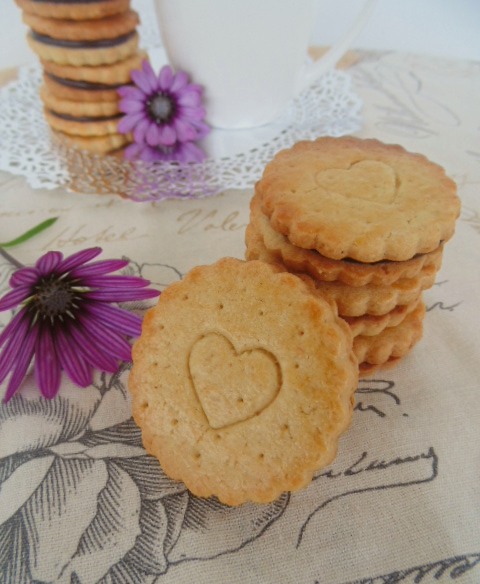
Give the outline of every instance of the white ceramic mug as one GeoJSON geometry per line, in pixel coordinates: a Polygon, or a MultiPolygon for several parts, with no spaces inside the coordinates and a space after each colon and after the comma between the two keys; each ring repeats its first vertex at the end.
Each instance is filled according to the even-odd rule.
{"type": "Polygon", "coordinates": [[[208,122],[214,127],[228,129],[250,128],[270,123],[285,110],[292,98],[335,64],[348,48],[369,17],[375,0],[367,0],[362,11],[344,37],[318,61],[307,65],[307,48],[315,22],[316,0],[155,0],[161,37],[170,63],[174,69],[187,71],[195,83],[203,85],[208,122]]]}

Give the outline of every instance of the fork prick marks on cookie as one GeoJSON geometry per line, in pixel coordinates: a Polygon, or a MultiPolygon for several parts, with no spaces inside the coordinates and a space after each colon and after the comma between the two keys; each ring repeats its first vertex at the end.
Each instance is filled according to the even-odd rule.
{"type": "Polygon", "coordinates": [[[220,429],[252,418],[258,415],[276,399],[282,384],[281,368],[277,359],[271,352],[259,347],[249,348],[238,352],[229,339],[220,333],[211,332],[202,336],[195,341],[189,356],[189,371],[194,389],[210,426],[214,429],[220,429]]]}
{"type": "Polygon", "coordinates": [[[331,193],[349,198],[355,198],[382,204],[392,204],[396,198],[398,185],[397,177],[393,168],[384,162],[366,159],[352,164],[348,169],[332,168],[318,172],[315,176],[316,184],[331,193]]]}

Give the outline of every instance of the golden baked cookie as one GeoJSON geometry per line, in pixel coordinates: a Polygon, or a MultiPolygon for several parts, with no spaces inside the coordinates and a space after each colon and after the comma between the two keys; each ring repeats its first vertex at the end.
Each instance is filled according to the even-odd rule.
{"type": "Polygon", "coordinates": [[[142,62],[147,56],[144,51],[136,51],[134,54],[120,61],[111,64],[94,66],[82,65],[84,66],[76,66],[57,63],[41,59],[41,64],[45,72],[59,78],[97,84],[123,85],[131,82],[130,74],[133,69],[140,69],[142,62]]]}
{"type": "Polygon", "coordinates": [[[25,0],[15,0],[16,4],[25,12],[43,17],[62,19],[82,20],[97,19],[127,11],[130,5],[130,0],[105,0],[69,2],[69,0],[60,1],[58,0],[51,1],[25,0]]]}
{"type": "MultiPolygon", "coordinates": [[[[56,131],[55,136],[66,143],[70,146],[89,151],[98,154],[108,154],[116,151],[122,148],[131,142],[131,136],[115,133],[99,136],[85,136],[71,135],[56,131]]],[[[72,177],[72,181],[75,182],[75,177],[72,177]]]]}
{"type": "Polygon", "coordinates": [[[387,328],[399,325],[404,320],[406,316],[416,308],[421,296],[420,294],[418,298],[409,303],[404,305],[398,305],[390,311],[382,315],[376,315],[366,314],[355,317],[342,316],[349,326],[354,337],[361,335],[366,336],[372,336],[377,335],[387,328]]]}
{"type": "Polygon", "coordinates": [[[122,116],[121,114],[107,117],[94,118],[92,117],[77,118],[64,114],[60,114],[44,108],[44,114],[47,121],[52,129],[71,135],[78,136],[104,136],[110,134],[116,134],[118,123],[122,116]]]}
{"type": "Polygon", "coordinates": [[[314,472],[333,461],[339,436],[351,422],[352,398],[358,382],[358,365],[352,351],[352,336],[345,322],[338,318],[329,304],[313,296],[308,286],[298,278],[261,262],[225,258],[212,265],[194,268],[181,282],[173,284],[163,292],[156,307],[145,316],[141,337],[133,347],[133,368],[129,379],[134,419],[141,428],[145,450],[158,458],[163,469],[171,478],[183,481],[194,494],[203,497],[214,495],[226,504],[235,505],[248,501],[271,502],[283,492],[300,489],[309,483],[314,472]]]}
{"type": "Polygon", "coordinates": [[[82,102],[119,102],[119,97],[117,91],[123,84],[109,84],[92,83],[59,78],[48,73],[44,73],[43,82],[51,95],[60,100],[82,102]]]}
{"type": "Polygon", "coordinates": [[[87,41],[103,39],[113,39],[134,31],[139,22],[138,12],[131,10],[118,14],[94,20],[68,20],[47,18],[24,12],[23,17],[24,23],[29,26],[32,30],[41,35],[45,35],[51,38],[67,41],[87,41]]]}
{"type": "MultiPolygon", "coordinates": [[[[268,218],[261,210],[261,199],[257,192],[251,200],[250,209],[250,219],[251,229],[256,231],[260,234],[267,249],[275,254],[290,271],[307,273],[316,279],[327,281],[339,281],[351,286],[362,286],[367,284],[380,285],[389,285],[401,278],[412,278],[418,275],[422,268],[433,264],[436,270],[440,270],[443,254],[443,244],[430,253],[418,255],[411,259],[402,262],[384,261],[369,264],[351,260],[334,260],[321,255],[315,250],[308,250],[292,245],[286,237],[273,229],[268,218]]],[[[246,242],[247,247],[255,244],[253,239],[246,242]]]]}
{"type": "Polygon", "coordinates": [[[256,191],[262,199],[262,210],[267,215],[274,230],[284,234],[293,245],[318,251],[321,255],[334,259],[350,258],[365,263],[387,260],[402,261],[409,260],[418,254],[430,253],[452,237],[460,208],[455,183],[447,176],[442,168],[421,155],[408,152],[400,146],[384,144],[376,140],[364,140],[352,137],[335,138],[327,137],[310,142],[303,141],[277,154],[266,167],[263,176],[256,186],[256,191]]]}
{"type": "MultiPolygon", "coordinates": [[[[415,278],[401,278],[389,286],[381,286],[367,285],[359,287],[349,286],[341,282],[325,282],[313,279],[316,287],[321,296],[335,303],[341,316],[356,317],[367,314],[374,315],[384,315],[400,305],[406,305],[416,300],[422,291],[431,287],[435,281],[436,271],[434,264],[423,268],[415,278]]],[[[246,231],[246,240],[256,242],[246,249],[246,258],[250,260],[256,259],[275,265],[281,264],[286,272],[287,268],[274,253],[267,250],[260,238],[255,239],[255,234],[250,224],[246,231]]]]}
{"type": "Polygon", "coordinates": [[[111,117],[121,113],[118,106],[118,99],[114,101],[103,101],[99,99],[96,101],[84,100],[86,101],[68,100],[63,98],[59,98],[51,92],[49,86],[45,84],[40,89],[40,96],[43,103],[48,110],[61,114],[65,114],[74,118],[80,118],[85,117],[94,118],[111,117]]]}
{"type": "Polygon", "coordinates": [[[420,301],[412,312],[406,316],[399,325],[387,328],[377,335],[373,336],[358,336],[354,338],[353,346],[355,354],[360,363],[365,362],[375,365],[385,364],[389,359],[402,357],[409,352],[414,345],[421,339],[423,332],[423,322],[426,310],[423,301],[420,301]]]}
{"type": "Polygon", "coordinates": [[[384,363],[380,364],[372,364],[367,362],[363,362],[359,364],[359,378],[363,379],[367,377],[370,377],[374,374],[380,371],[389,370],[397,366],[401,361],[404,357],[392,357],[384,363]]]}
{"type": "Polygon", "coordinates": [[[90,41],[64,41],[56,39],[30,31],[27,37],[27,41],[31,48],[42,60],[51,61],[62,65],[85,66],[94,66],[114,63],[125,59],[137,52],[139,39],[137,31],[133,31],[115,38],[90,41]]]}

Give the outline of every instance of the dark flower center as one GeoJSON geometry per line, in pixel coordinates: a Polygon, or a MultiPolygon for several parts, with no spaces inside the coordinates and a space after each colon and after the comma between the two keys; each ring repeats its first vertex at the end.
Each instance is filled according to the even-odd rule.
{"type": "Polygon", "coordinates": [[[147,107],[150,117],[158,124],[166,124],[170,122],[175,115],[176,111],[176,105],[173,99],[169,95],[158,93],[151,97],[147,102],[147,107]]]}
{"type": "Polygon", "coordinates": [[[79,294],[70,281],[60,279],[54,275],[49,278],[42,279],[36,286],[31,301],[30,308],[39,318],[53,321],[58,319],[62,320],[67,316],[74,317],[73,311],[78,307],[79,294]]]}

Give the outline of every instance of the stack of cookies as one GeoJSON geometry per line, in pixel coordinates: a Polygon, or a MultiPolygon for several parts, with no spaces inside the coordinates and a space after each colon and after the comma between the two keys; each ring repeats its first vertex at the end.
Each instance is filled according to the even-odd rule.
{"type": "Polygon", "coordinates": [[[93,152],[106,153],[124,146],[129,138],[117,132],[117,126],[121,113],[118,107],[119,98],[117,92],[118,87],[130,83],[130,71],[140,67],[145,54],[138,50],[138,35],[136,28],[139,22],[138,14],[130,8],[130,0],[15,0],[23,12],[23,20],[30,28],[27,38],[30,46],[40,58],[44,74],[44,82],[41,88],[41,98],[45,107],[45,116],[50,126],[70,143],[93,152]]]}
{"type": "Polygon", "coordinates": [[[367,376],[379,368],[396,364],[421,339],[425,312],[422,291],[432,286],[441,264],[444,244],[453,234],[460,207],[454,182],[448,178],[442,168],[418,154],[409,153],[398,145],[387,145],[375,140],[347,138],[322,138],[312,142],[300,142],[290,149],[280,152],[266,168],[261,180],[257,183],[251,205],[250,223],[246,232],[246,257],[281,265],[286,271],[308,275],[314,282],[316,293],[336,304],[339,314],[349,325],[354,336],[353,347],[360,365],[360,376],[367,376]]]}

